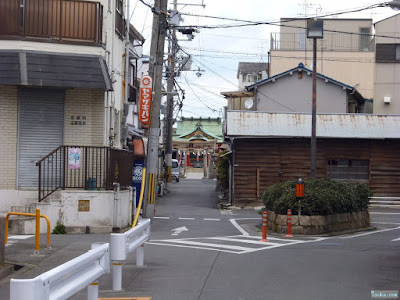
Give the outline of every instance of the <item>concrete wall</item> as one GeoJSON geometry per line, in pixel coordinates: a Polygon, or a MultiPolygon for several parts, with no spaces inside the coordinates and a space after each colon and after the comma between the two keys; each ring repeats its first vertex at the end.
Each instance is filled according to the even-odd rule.
{"type": "Polygon", "coordinates": [[[374,108],[373,110],[375,114],[400,114],[400,61],[397,63],[376,63],[375,80],[375,87],[374,108]],[[391,104],[384,104],[384,97],[391,97],[391,104]]]}
{"type": "MultiPolygon", "coordinates": [[[[18,109],[18,101],[17,99],[18,91],[16,87],[6,86],[0,86],[0,153],[0,189],[16,189],[16,172],[17,150],[17,131],[18,109]]],[[[3,200],[0,196],[0,207],[3,200]]]]}
{"type": "MultiPolygon", "coordinates": [[[[400,114],[400,61],[395,62],[388,62],[382,63],[376,62],[375,67],[375,83],[374,106],[374,114],[400,114]],[[391,104],[385,104],[384,102],[384,97],[391,97],[391,104]]],[[[375,29],[376,35],[383,35],[397,37],[392,39],[388,38],[376,37],[376,44],[400,44],[399,40],[400,36],[400,13],[390,18],[381,21],[375,24],[375,29]]]]}
{"type": "Polygon", "coordinates": [[[65,101],[65,111],[64,144],[67,145],[78,145],[99,146],[103,146],[104,133],[103,129],[104,123],[104,90],[75,89],[66,90],[65,101]],[[78,122],[84,122],[86,125],[73,125],[70,123],[76,121],[76,117],[76,116],[85,117],[85,121],[81,120],[78,122]]]}
{"type": "MultiPolygon", "coordinates": [[[[90,228],[90,233],[107,233],[111,232],[113,228],[123,228],[129,226],[132,221],[132,194],[131,190],[120,191],[119,196],[119,200],[114,200],[115,194],[113,191],[69,191],[60,191],[60,200],[46,203],[36,203],[33,207],[33,214],[36,209],[40,209],[41,215],[46,215],[50,220],[51,233],[58,222],[64,225],[68,233],[85,233],[88,225],[90,228]],[[79,211],[78,206],[80,200],[90,200],[89,211],[79,211]]],[[[34,234],[35,226],[35,222],[34,218],[29,218],[29,220],[15,221],[10,218],[11,233],[16,234],[34,234]]],[[[41,233],[47,233],[47,223],[42,217],[40,229],[41,233]]]]}
{"type": "MultiPolygon", "coordinates": [[[[309,75],[305,72],[300,80],[297,72],[293,72],[293,75],[289,75],[276,79],[276,82],[269,82],[258,87],[257,94],[257,111],[276,112],[311,112],[312,106],[312,74],[309,75]]],[[[347,109],[346,98],[346,91],[341,87],[330,82],[326,83],[324,80],[317,78],[317,113],[346,113],[347,109]]]]}

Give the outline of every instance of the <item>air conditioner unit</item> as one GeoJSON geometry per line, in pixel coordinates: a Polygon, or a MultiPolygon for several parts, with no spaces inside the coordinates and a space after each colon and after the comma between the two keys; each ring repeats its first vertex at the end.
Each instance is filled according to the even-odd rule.
{"type": "Polygon", "coordinates": [[[391,102],[391,97],[384,97],[384,103],[386,104],[390,104],[391,102]]]}

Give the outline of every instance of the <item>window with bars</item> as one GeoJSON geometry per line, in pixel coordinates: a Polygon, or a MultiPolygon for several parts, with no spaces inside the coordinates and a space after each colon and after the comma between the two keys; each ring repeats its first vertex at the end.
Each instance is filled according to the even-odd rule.
{"type": "Polygon", "coordinates": [[[361,181],[369,181],[369,160],[345,159],[331,159],[327,161],[327,178],[338,180],[361,181]]]}

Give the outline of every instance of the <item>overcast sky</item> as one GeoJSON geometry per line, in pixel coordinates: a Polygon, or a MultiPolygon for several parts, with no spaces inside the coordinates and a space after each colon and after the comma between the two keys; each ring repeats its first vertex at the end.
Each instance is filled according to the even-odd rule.
{"type": "MultiPolygon", "coordinates": [[[[279,32],[279,27],[270,25],[260,25],[239,28],[219,29],[201,29],[190,42],[184,41],[186,37],[178,35],[180,46],[193,55],[192,70],[203,70],[199,78],[194,71],[183,72],[177,80],[185,92],[185,98],[183,102],[183,117],[222,117],[222,107],[226,104],[226,100],[220,95],[220,91],[229,91],[238,90],[237,68],[239,62],[267,62],[271,32],[279,32]]],[[[302,17],[307,13],[307,17],[341,11],[348,11],[374,4],[381,3],[381,1],[346,1],[342,0],[326,1],[317,0],[311,1],[275,0],[249,0],[245,1],[233,0],[203,0],[205,8],[199,6],[179,5],[177,9],[184,13],[233,18],[256,21],[277,21],[283,17],[297,18],[302,17]]],[[[150,51],[151,29],[153,15],[149,8],[138,0],[131,0],[130,4],[133,15],[131,22],[135,27],[146,39],[144,46],[143,53],[148,55],[150,51]]],[[[374,22],[396,14],[389,7],[364,10],[365,11],[340,15],[338,18],[372,18],[374,22]]],[[[184,16],[184,21],[182,25],[212,25],[234,23],[231,21],[206,18],[184,16]]],[[[179,0],[178,3],[193,4],[202,4],[202,0],[179,0]]],[[[143,0],[153,6],[155,0],[143,0]]],[[[173,1],[169,0],[169,8],[172,8],[173,1]]]]}

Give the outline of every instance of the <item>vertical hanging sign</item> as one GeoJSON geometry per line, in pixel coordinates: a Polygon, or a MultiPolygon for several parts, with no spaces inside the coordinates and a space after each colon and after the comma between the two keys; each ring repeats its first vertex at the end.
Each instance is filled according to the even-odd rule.
{"type": "Polygon", "coordinates": [[[152,79],[149,75],[145,75],[141,77],[140,82],[140,86],[139,107],[139,122],[146,127],[149,125],[150,121],[150,109],[151,105],[152,89],[152,79]]]}

